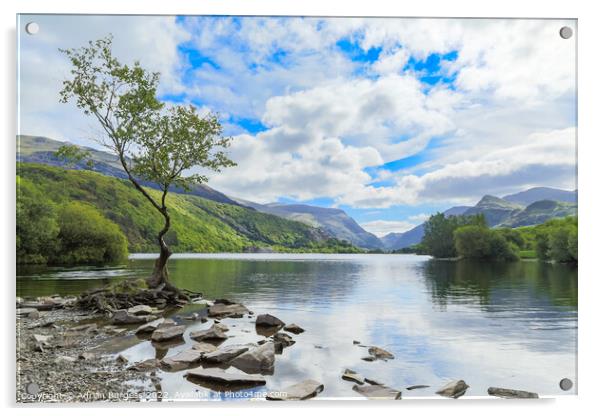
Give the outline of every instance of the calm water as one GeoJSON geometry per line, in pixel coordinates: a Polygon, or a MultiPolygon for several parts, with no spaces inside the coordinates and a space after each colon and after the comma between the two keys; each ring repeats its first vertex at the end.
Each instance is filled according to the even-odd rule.
{"type": "MultiPolygon", "coordinates": [[[[310,377],[323,382],[326,390],[319,397],[360,397],[350,389],[353,384],[339,378],[344,368],[350,368],[395,388],[402,389],[404,397],[433,396],[435,389],[451,379],[462,378],[471,386],[466,395],[483,396],[490,386],[524,389],[544,395],[575,394],[576,388],[565,393],[557,385],[564,376],[576,381],[577,304],[577,268],[526,261],[507,264],[434,261],[425,256],[403,255],[320,255],[224,254],[220,255],[175,255],[170,261],[171,278],[178,286],[203,292],[207,298],[223,297],[239,301],[257,313],[272,313],[288,323],[294,322],[306,329],[305,333],[293,336],[298,342],[276,357],[275,374],[267,377],[268,385],[250,391],[277,389],[310,377]],[[368,350],[351,344],[353,340],[387,349],[397,357],[390,361],[363,362],[368,350]],[[403,388],[417,384],[427,384],[433,388],[407,391],[403,388]]],[[[20,296],[74,294],[107,281],[148,275],[153,262],[150,256],[136,255],[126,267],[77,269],[23,268],[18,271],[17,290],[20,296]]],[[[133,361],[168,355],[189,347],[191,341],[186,332],[185,343],[166,350],[155,350],[149,342],[128,336],[112,347],[133,361]]],[[[162,374],[161,389],[171,397],[181,394],[210,391],[185,379],[182,372],[162,374]]],[[[231,327],[230,338],[223,345],[258,341],[263,337],[255,333],[251,320],[246,318],[222,320],[231,327]]],[[[189,325],[187,332],[208,327],[210,323],[182,321],[189,325]]],[[[192,311],[192,307],[178,312],[181,316],[192,311]]],[[[223,400],[223,394],[210,397],[223,400]]]]}

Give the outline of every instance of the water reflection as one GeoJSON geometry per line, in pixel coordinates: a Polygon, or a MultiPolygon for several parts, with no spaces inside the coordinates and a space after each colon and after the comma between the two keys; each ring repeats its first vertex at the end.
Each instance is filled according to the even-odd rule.
{"type": "MultiPolygon", "coordinates": [[[[311,377],[326,384],[322,397],[359,397],[351,390],[352,384],[341,379],[342,370],[349,368],[398,389],[417,384],[426,384],[433,387],[403,392],[405,396],[429,396],[450,378],[463,378],[472,386],[467,395],[485,395],[489,386],[509,387],[535,391],[541,394],[564,394],[558,387],[558,381],[565,377],[575,380],[576,368],[577,300],[577,270],[568,266],[534,262],[494,263],[433,261],[426,257],[405,255],[273,255],[176,256],[170,264],[171,277],[178,286],[205,293],[208,298],[228,298],[241,301],[257,313],[272,313],[288,323],[295,323],[306,329],[305,333],[292,337],[298,342],[277,356],[273,376],[267,376],[267,386],[248,390],[255,393],[280,388],[311,377]],[[354,339],[365,345],[377,345],[391,351],[396,358],[390,361],[365,362],[360,359],[367,355],[367,349],[353,344],[354,339]]],[[[152,268],[152,258],[134,258],[124,269],[111,269],[112,277],[94,278],[98,270],[80,270],[77,280],[59,270],[49,270],[20,275],[17,287],[21,295],[61,293],[96,285],[104,281],[146,275],[152,268]],[[91,279],[81,279],[82,273],[91,279]]],[[[146,339],[126,346],[122,352],[131,362],[170,356],[191,346],[189,332],[208,328],[212,322],[186,321],[175,318],[187,326],[183,344],[157,347],[146,339]]],[[[170,394],[202,391],[215,400],[226,398],[184,378],[182,372],[159,372],[162,391],[170,394]]],[[[256,333],[250,317],[222,320],[231,327],[226,345],[260,341],[265,336],[256,333]]],[[[176,312],[180,317],[190,312],[189,308],[176,312]]]]}

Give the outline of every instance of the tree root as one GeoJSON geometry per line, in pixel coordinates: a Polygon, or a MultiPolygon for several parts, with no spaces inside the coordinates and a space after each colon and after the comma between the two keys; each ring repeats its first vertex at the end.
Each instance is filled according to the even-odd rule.
{"type": "Polygon", "coordinates": [[[112,313],[120,309],[125,309],[141,304],[158,307],[173,306],[180,306],[190,302],[191,297],[201,297],[203,294],[194,292],[184,289],[180,289],[165,281],[157,287],[152,289],[142,289],[130,291],[121,291],[117,288],[108,286],[83,293],[78,299],[77,306],[85,310],[104,313],[112,313]]]}

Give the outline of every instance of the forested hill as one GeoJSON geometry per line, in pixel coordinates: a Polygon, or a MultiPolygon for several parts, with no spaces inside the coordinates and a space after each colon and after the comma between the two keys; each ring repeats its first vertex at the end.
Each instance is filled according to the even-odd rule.
{"type": "MultiPolygon", "coordinates": [[[[172,220],[172,229],[166,237],[174,252],[240,252],[257,248],[268,248],[287,251],[292,250],[330,252],[355,251],[355,247],[331,238],[321,230],[298,222],[259,212],[240,206],[215,202],[194,195],[170,194],[168,198],[172,220]]],[[[84,170],[67,170],[62,168],[30,163],[19,163],[17,170],[18,198],[18,202],[24,206],[35,201],[27,201],[28,195],[34,195],[37,203],[42,205],[42,210],[53,211],[73,201],[87,203],[94,207],[106,218],[116,224],[126,236],[130,252],[155,252],[157,248],[156,237],[162,226],[162,219],[143,196],[127,181],[84,170]]],[[[153,196],[158,197],[158,191],[148,189],[153,196]]],[[[23,222],[29,219],[21,218],[23,222]]]]}

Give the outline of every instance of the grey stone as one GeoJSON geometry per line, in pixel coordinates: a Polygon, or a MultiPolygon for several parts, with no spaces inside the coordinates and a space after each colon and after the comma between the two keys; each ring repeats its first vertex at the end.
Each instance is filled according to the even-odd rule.
{"type": "Polygon", "coordinates": [[[393,389],[386,386],[380,385],[366,385],[362,386],[358,385],[354,385],[353,390],[362,395],[370,399],[375,400],[381,399],[382,400],[397,400],[401,399],[401,392],[393,389]]]}
{"type": "Polygon", "coordinates": [[[363,377],[356,372],[352,370],[348,369],[345,369],[342,375],[342,379],[345,380],[354,382],[358,384],[363,385],[364,383],[364,377],[363,377]]]}
{"type": "Polygon", "coordinates": [[[70,364],[75,362],[76,360],[76,358],[67,356],[59,356],[55,358],[55,363],[60,364],[70,364]]]}
{"type": "Polygon", "coordinates": [[[296,343],[295,342],[290,335],[281,332],[277,332],[279,333],[274,334],[272,338],[276,344],[281,344],[282,347],[288,347],[296,343]]]}
{"type": "MultiPolygon", "coordinates": [[[[157,319],[140,326],[135,332],[138,334],[139,333],[148,333],[153,332],[157,329],[165,322],[165,318],[160,318],[158,319],[157,319]]],[[[175,322],[172,324],[175,325],[175,322]]]]}
{"type": "Polygon", "coordinates": [[[121,354],[120,354],[116,357],[115,361],[120,364],[126,364],[128,361],[128,359],[124,356],[121,354]]]}
{"type": "Polygon", "coordinates": [[[45,335],[33,334],[32,336],[36,344],[41,345],[45,347],[47,347],[50,345],[49,342],[53,337],[50,335],[45,335]]]}
{"type": "Polygon", "coordinates": [[[257,316],[256,321],[256,326],[283,326],[286,324],[278,318],[272,315],[268,314],[262,314],[257,316]]]}
{"type": "Polygon", "coordinates": [[[293,323],[291,324],[285,325],[283,329],[285,331],[290,332],[294,334],[299,334],[305,332],[305,330],[299,326],[293,323]]]}
{"type": "Polygon", "coordinates": [[[127,310],[123,309],[115,311],[112,317],[112,323],[119,325],[138,324],[148,322],[153,319],[153,316],[147,315],[135,315],[129,314],[127,310]]]}
{"type": "Polygon", "coordinates": [[[161,327],[156,330],[152,333],[151,338],[154,341],[160,342],[182,337],[185,330],[185,325],[180,325],[178,326],[173,326],[161,327]]]}
{"type": "Polygon", "coordinates": [[[427,385],[413,385],[405,388],[407,389],[405,390],[412,390],[417,389],[428,388],[431,386],[427,385]]]}
{"type": "Polygon", "coordinates": [[[360,358],[364,361],[371,362],[376,360],[376,357],[370,356],[367,356],[360,358]]]}
{"type": "Polygon", "coordinates": [[[160,360],[159,360],[155,358],[152,358],[135,364],[127,368],[127,370],[134,371],[143,372],[155,370],[160,364],[160,360]]]}
{"type": "Polygon", "coordinates": [[[232,317],[247,313],[249,312],[245,306],[241,304],[227,304],[217,303],[209,307],[208,314],[209,317],[232,317]]]}
{"type": "Polygon", "coordinates": [[[231,362],[231,365],[239,369],[248,373],[273,372],[275,357],[275,352],[274,343],[270,342],[266,342],[265,344],[252,348],[234,358],[231,362]]]}
{"type": "Polygon", "coordinates": [[[78,357],[78,359],[86,361],[95,359],[96,357],[97,356],[93,353],[89,352],[82,352],[78,357]]]}
{"type": "Polygon", "coordinates": [[[228,362],[243,353],[249,350],[249,345],[231,345],[220,348],[215,351],[208,353],[202,354],[202,360],[213,363],[224,363],[228,362]]]}
{"type": "Polygon", "coordinates": [[[199,351],[194,349],[189,349],[180,352],[173,356],[167,357],[162,360],[160,363],[169,368],[174,369],[178,368],[182,369],[188,366],[200,361],[202,354],[203,353],[199,351]]]}
{"type": "Polygon", "coordinates": [[[435,393],[442,396],[449,397],[456,399],[464,395],[466,391],[469,387],[463,380],[455,380],[448,383],[435,393]]]}
{"type": "Polygon", "coordinates": [[[368,353],[374,357],[378,359],[382,359],[385,360],[390,359],[394,359],[394,355],[391,353],[381,348],[374,346],[373,346],[368,349],[368,353]]]}
{"type": "Polygon", "coordinates": [[[149,306],[147,305],[137,305],[127,309],[127,313],[131,315],[149,315],[153,313],[153,309],[149,306]]]}
{"type": "Polygon", "coordinates": [[[324,390],[324,385],[314,380],[305,380],[301,382],[287,387],[280,391],[271,391],[267,393],[266,398],[268,400],[305,400],[316,396],[324,390]]]}
{"type": "Polygon", "coordinates": [[[222,384],[233,384],[256,385],[265,385],[266,383],[265,379],[261,376],[257,375],[227,373],[223,370],[218,368],[199,368],[201,367],[190,370],[185,374],[189,377],[196,378],[206,381],[222,384]]]}
{"type": "Polygon", "coordinates": [[[195,343],[192,347],[193,349],[198,351],[202,354],[213,352],[217,350],[217,347],[212,344],[203,342],[197,342],[199,343],[195,343]]]}
{"type": "Polygon", "coordinates": [[[228,338],[226,334],[214,324],[209,329],[196,331],[192,332],[190,335],[191,338],[196,341],[209,340],[224,340],[228,338]]]}
{"type": "Polygon", "coordinates": [[[37,308],[23,307],[21,308],[17,308],[16,311],[17,316],[24,316],[29,315],[29,314],[34,312],[38,312],[37,308]]]}
{"type": "Polygon", "coordinates": [[[526,399],[539,398],[538,394],[536,393],[526,391],[518,390],[503,388],[490,387],[488,390],[488,394],[492,396],[500,397],[505,398],[511,398],[526,399]]]}

